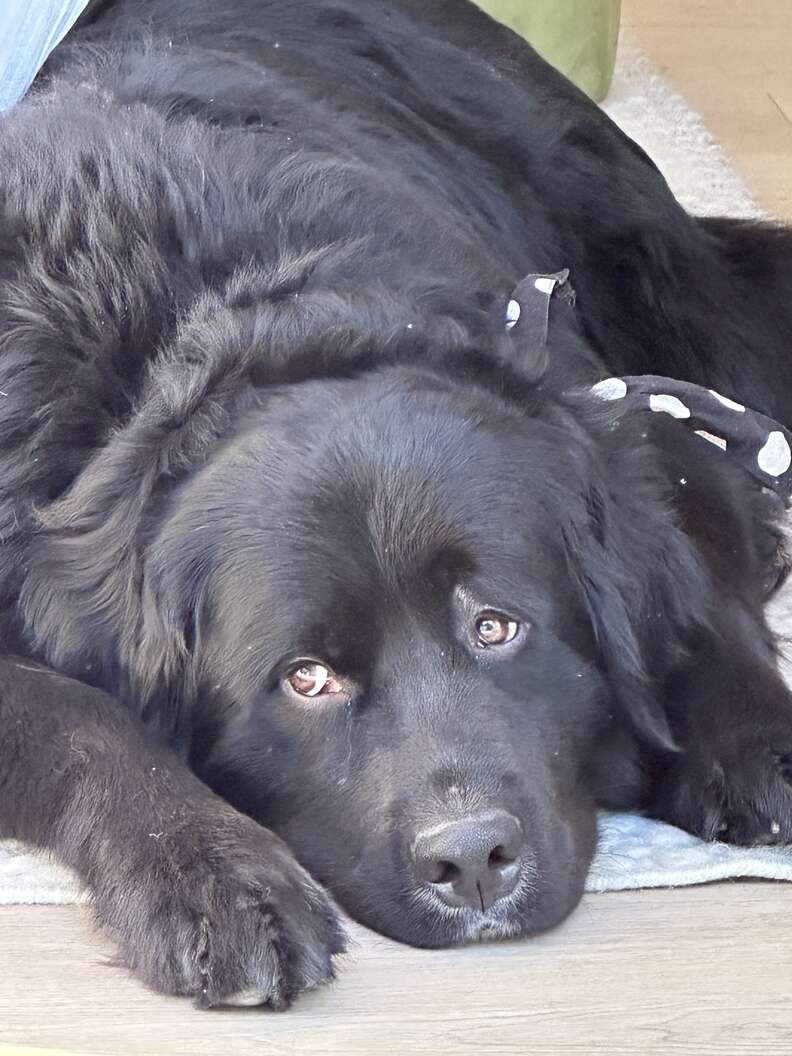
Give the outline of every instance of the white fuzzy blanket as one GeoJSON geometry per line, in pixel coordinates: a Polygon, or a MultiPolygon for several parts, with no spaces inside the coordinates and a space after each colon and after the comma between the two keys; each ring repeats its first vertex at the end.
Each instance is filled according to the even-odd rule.
{"type": "MultiPolygon", "coordinates": [[[[658,164],[676,195],[689,211],[702,215],[759,216],[763,214],[698,115],[689,109],[668,87],[628,38],[622,40],[614,85],[605,106],[607,112],[658,164]]],[[[693,884],[731,877],[759,877],[792,880],[792,847],[745,849],[705,843],[675,828],[631,815],[610,815],[601,818],[599,848],[587,883],[590,891],[693,884]]],[[[59,903],[76,901],[83,897],[69,872],[18,844],[0,841],[0,903],[59,903]]],[[[776,625],[792,633],[792,590],[774,606],[776,625]]]]}

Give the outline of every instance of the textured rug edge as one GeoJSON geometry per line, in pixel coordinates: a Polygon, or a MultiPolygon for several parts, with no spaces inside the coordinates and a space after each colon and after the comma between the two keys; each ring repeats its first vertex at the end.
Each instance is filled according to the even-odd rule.
{"type": "Polygon", "coordinates": [[[767,217],[721,145],[708,128],[702,116],[673,89],[638,46],[630,33],[622,30],[613,82],[602,108],[615,123],[646,151],[664,175],[672,191],[683,206],[694,215],[703,216],[727,215],[733,217],[758,219],[767,217]]]}

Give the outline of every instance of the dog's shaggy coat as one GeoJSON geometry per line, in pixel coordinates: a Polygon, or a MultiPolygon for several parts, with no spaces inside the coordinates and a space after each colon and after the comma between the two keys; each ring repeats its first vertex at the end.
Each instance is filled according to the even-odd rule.
{"type": "Polygon", "coordinates": [[[557,922],[577,904],[593,846],[597,806],[640,807],[701,834],[743,841],[792,838],[792,714],[762,610],[779,574],[777,503],[736,465],[667,418],[597,401],[586,389],[605,374],[664,374],[709,385],[787,423],[792,422],[792,239],[784,229],[687,217],[645,155],[522,42],[463,0],[105,0],[55,53],[30,97],[0,125],[0,593],[4,655],[0,683],[0,827],[53,850],[81,873],[129,965],[151,986],[214,1004],[242,996],[280,1006],[329,975],[344,938],[329,893],[362,922],[409,942],[434,946],[490,936],[527,934],[557,922]],[[554,305],[546,350],[504,327],[510,293],[526,273],[570,268],[577,306],[554,305]]]}

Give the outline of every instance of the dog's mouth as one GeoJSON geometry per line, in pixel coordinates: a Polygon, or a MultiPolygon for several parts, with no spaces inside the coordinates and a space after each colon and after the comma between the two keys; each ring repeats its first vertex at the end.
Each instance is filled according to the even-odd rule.
{"type": "Polygon", "coordinates": [[[534,831],[531,838],[522,845],[516,858],[507,854],[508,847],[471,867],[474,874],[469,884],[457,876],[439,861],[434,868],[417,869],[413,844],[408,844],[397,861],[372,854],[360,855],[349,869],[314,868],[315,874],[353,920],[393,940],[418,948],[435,949],[529,938],[561,923],[580,901],[594,840],[585,833],[572,843],[560,838],[552,841],[545,830],[534,831]],[[488,887],[480,872],[488,868],[501,876],[500,885],[488,887]]]}
{"type": "Polygon", "coordinates": [[[537,898],[537,872],[533,864],[522,867],[517,883],[511,893],[497,900],[485,909],[449,905],[432,890],[430,885],[422,885],[413,890],[410,896],[411,934],[409,940],[412,944],[431,947],[445,947],[469,944],[494,942],[526,936],[542,930],[548,925],[542,921],[544,914],[537,898]]]}

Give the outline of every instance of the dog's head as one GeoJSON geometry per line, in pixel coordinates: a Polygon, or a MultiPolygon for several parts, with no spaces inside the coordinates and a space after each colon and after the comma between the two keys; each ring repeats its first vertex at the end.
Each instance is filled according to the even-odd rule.
{"type": "Polygon", "coordinates": [[[658,658],[670,654],[693,620],[695,559],[667,512],[649,449],[626,418],[618,428],[611,408],[567,405],[537,392],[517,399],[453,370],[400,365],[261,388],[248,383],[228,401],[235,375],[226,368],[209,370],[198,385],[194,364],[182,355],[168,369],[188,372],[192,385],[154,383],[151,399],[49,516],[26,600],[31,624],[55,663],[110,671],[121,662],[133,694],[189,732],[191,758],[200,773],[228,799],[283,835],[303,862],[356,918],[403,941],[430,946],[537,931],[562,919],[578,901],[594,846],[596,802],[633,794],[633,772],[613,762],[631,736],[667,749],[671,738],[652,685],[658,658]]]}

